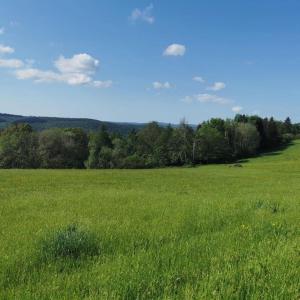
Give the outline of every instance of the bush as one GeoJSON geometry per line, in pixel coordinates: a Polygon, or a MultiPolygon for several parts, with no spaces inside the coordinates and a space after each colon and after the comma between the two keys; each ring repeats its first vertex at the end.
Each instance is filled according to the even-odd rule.
{"type": "Polygon", "coordinates": [[[282,143],[284,144],[288,144],[294,139],[294,135],[290,133],[286,133],[282,135],[282,143]]]}
{"type": "Polygon", "coordinates": [[[134,169],[138,169],[145,168],[145,160],[140,156],[136,154],[133,154],[133,155],[126,157],[123,161],[123,168],[134,169]]]}
{"type": "Polygon", "coordinates": [[[78,226],[73,224],[59,230],[42,241],[42,256],[47,259],[65,258],[69,257],[75,259],[82,257],[99,255],[100,253],[99,243],[97,237],[92,233],[88,231],[78,228],[78,226]]]}

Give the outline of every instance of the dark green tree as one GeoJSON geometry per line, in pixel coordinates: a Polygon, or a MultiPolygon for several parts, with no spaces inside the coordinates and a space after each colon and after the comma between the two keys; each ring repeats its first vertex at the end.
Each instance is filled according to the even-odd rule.
{"type": "Polygon", "coordinates": [[[39,165],[38,153],[37,151],[38,145],[38,141],[36,133],[34,133],[30,125],[26,124],[15,124],[2,131],[0,135],[0,168],[37,168],[39,165]]]}

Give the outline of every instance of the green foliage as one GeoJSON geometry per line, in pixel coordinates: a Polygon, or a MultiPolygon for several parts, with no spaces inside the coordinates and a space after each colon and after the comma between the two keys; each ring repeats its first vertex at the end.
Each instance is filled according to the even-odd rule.
{"type": "Polygon", "coordinates": [[[14,125],[0,132],[0,168],[36,168],[38,165],[38,154],[37,149],[38,145],[37,136],[29,125],[21,124],[19,125],[14,125]]]}
{"type": "Polygon", "coordinates": [[[224,135],[215,127],[213,127],[209,124],[205,124],[198,129],[196,136],[196,148],[198,160],[207,163],[225,161],[230,159],[230,150],[229,146],[226,141],[224,135]]]}
{"type": "Polygon", "coordinates": [[[95,235],[90,232],[86,230],[80,229],[76,224],[72,224],[49,235],[41,241],[41,257],[47,260],[51,259],[64,258],[69,257],[67,258],[77,259],[81,257],[92,256],[99,255],[100,251],[99,242],[95,235]]]}
{"type": "Polygon", "coordinates": [[[94,168],[100,168],[104,166],[109,166],[111,158],[111,154],[108,154],[109,151],[107,149],[112,147],[112,142],[110,137],[105,126],[102,126],[100,130],[98,132],[91,134],[89,143],[88,148],[89,146],[89,156],[87,164],[88,167],[93,169],[94,168]],[[103,160],[104,158],[108,159],[110,159],[105,162],[103,160]],[[106,150],[102,151],[102,150],[105,146],[106,150]]]}
{"type": "Polygon", "coordinates": [[[50,129],[44,131],[39,134],[39,154],[41,166],[43,168],[83,168],[85,160],[88,158],[88,138],[85,132],[80,129],[50,129]]]}
{"type": "MultiPolygon", "coordinates": [[[[29,125],[14,125],[0,132],[0,168],[87,168],[91,169],[132,168],[148,168],[203,164],[218,162],[223,163],[231,162],[236,159],[248,157],[263,151],[275,149],[282,145],[287,145],[300,131],[297,126],[292,124],[289,118],[282,122],[276,121],[272,118],[263,119],[257,116],[237,115],[234,120],[227,119],[213,118],[199,125],[196,130],[183,120],[178,127],[166,126],[161,126],[156,122],[152,122],[146,125],[139,131],[133,130],[127,135],[122,135],[116,132],[110,133],[106,126],[102,126],[99,130],[87,134],[84,130],[77,128],[61,129],[57,128],[45,130],[40,132],[33,132],[29,125]]],[[[39,122],[36,117],[30,122],[39,122]]]]}
{"type": "Polygon", "coordinates": [[[236,126],[234,142],[235,146],[235,154],[239,157],[241,157],[255,154],[259,148],[260,138],[259,134],[255,126],[249,123],[240,123],[236,126]]]}

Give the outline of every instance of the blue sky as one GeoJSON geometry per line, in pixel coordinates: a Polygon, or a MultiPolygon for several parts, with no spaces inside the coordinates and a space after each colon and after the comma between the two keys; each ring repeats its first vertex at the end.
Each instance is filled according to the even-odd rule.
{"type": "Polygon", "coordinates": [[[29,115],[85,117],[114,121],[144,122],[153,120],[176,123],[183,118],[194,124],[212,117],[233,117],[236,112],[273,116],[280,119],[290,116],[294,121],[300,121],[300,20],[300,0],[254,0],[250,1],[236,0],[167,1],[67,0],[38,1],[34,0],[2,0],[0,12],[0,112],[29,115]]]}

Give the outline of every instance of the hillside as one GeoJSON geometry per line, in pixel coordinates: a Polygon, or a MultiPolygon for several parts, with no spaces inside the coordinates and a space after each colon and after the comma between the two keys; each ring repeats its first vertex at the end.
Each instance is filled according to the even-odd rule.
{"type": "Polygon", "coordinates": [[[138,130],[146,125],[142,123],[133,123],[111,122],[101,121],[93,119],[81,118],[68,118],[48,117],[44,117],[26,116],[6,114],[0,113],[0,128],[4,128],[14,123],[27,123],[31,125],[35,130],[40,131],[45,129],[54,128],[81,128],[87,131],[93,131],[99,129],[103,124],[111,132],[117,132],[123,134],[128,134],[132,129],[138,130]]]}
{"type": "MultiPolygon", "coordinates": [[[[225,165],[211,165],[194,168],[171,168],[146,170],[0,170],[1,183],[0,224],[2,231],[0,253],[0,299],[137,299],[299,299],[299,248],[300,144],[297,140],[293,145],[284,150],[267,154],[242,162],[242,167],[236,168],[225,165]],[[51,246],[54,240],[63,249],[69,249],[64,236],[60,234],[74,222],[85,234],[96,234],[99,251],[94,255],[89,255],[91,248],[81,246],[82,256],[77,258],[67,255],[53,255],[49,247],[42,247],[42,240],[51,246]]],[[[90,247],[95,247],[93,240],[88,240],[90,247]]]]}

